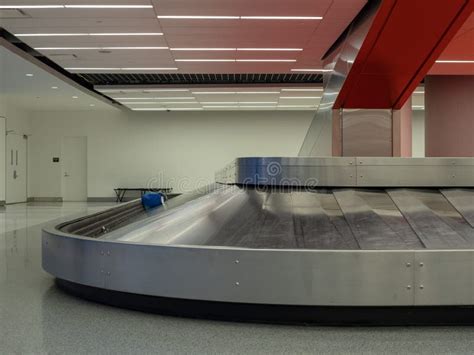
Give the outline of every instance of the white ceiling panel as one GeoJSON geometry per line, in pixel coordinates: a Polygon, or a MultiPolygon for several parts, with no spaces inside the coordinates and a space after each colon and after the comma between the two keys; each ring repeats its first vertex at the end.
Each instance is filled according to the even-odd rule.
{"type": "MultiPolygon", "coordinates": [[[[321,68],[320,58],[347,26],[367,0],[294,0],[290,2],[281,0],[161,0],[157,1],[143,0],[93,0],[87,1],[55,0],[42,0],[41,5],[154,5],[150,8],[130,9],[95,8],[91,9],[64,8],[56,9],[21,9],[28,17],[19,19],[2,19],[0,25],[13,33],[118,33],[143,32],[164,33],[163,37],[153,36],[126,36],[20,37],[24,42],[34,48],[69,47],[146,47],[159,46],[175,48],[302,48],[303,52],[177,52],[156,50],[156,52],[130,49],[113,51],[108,55],[95,50],[63,50],[53,51],[39,50],[43,54],[64,67],[116,68],[137,67],[152,68],[177,67],[179,73],[290,73],[292,68],[321,68]],[[163,19],[156,16],[181,16],[321,16],[323,20],[272,20],[238,19],[234,20],[184,19],[163,19]],[[293,59],[296,63],[267,63],[255,62],[200,63],[177,62],[174,59],[293,59]]],[[[0,0],[0,5],[19,4],[19,1],[0,0]]],[[[39,1],[21,1],[21,5],[38,5],[39,1]]]]}

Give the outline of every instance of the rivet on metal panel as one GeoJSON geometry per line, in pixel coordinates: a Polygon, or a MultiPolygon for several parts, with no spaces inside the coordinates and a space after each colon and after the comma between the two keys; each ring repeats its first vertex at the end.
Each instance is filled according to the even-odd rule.
{"type": "Polygon", "coordinates": [[[110,276],[111,274],[111,272],[107,272],[107,275],[110,276]]]}
{"type": "Polygon", "coordinates": [[[238,286],[241,284],[239,282],[235,282],[235,285],[238,286]]]}
{"type": "Polygon", "coordinates": [[[100,254],[103,255],[104,255],[104,251],[101,251],[100,254]]]}
{"type": "Polygon", "coordinates": [[[235,260],[235,263],[238,264],[240,262],[237,258],[237,260],[235,260]]]}
{"type": "Polygon", "coordinates": [[[350,175],[350,178],[353,178],[353,175],[350,175]]]}
{"type": "Polygon", "coordinates": [[[411,265],[410,261],[409,263],[408,261],[406,264],[406,267],[410,267],[411,265]]]}
{"type": "Polygon", "coordinates": [[[420,285],[419,287],[420,289],[424,289],[424,285],[420,285]]]}
{"type": "Polygon", "coordinates": [[[421,261],[419,264],[420,267],[423,267],[424,265],[423,261],[422,263],[421,261]]]}
{"type": "Polygon", "coordinates": [[[407,285],[406,288],[407,290],[411,290],[412,286],[411,288],[411,285],[407,285]]]}
{"type": "Polygon", "coordinates": [[[352,165],[353,165],[353,164],[352,160],[349,164],[352,165]]]}
{"type": "Polygon", "coordinates": [[[107,251],[107,255],[110,256],[110,251],[107,251]]]}
{"type": "Polygon", "coordinates": [[[455,178],[455,175],[452,175],[452,178],[455,178]]]}
{"type": "Polygon", "coordinates": [[[104,272],[104,270],[99,271],[103,274],[104,272]]]}
{"type": "Polygon", "coordinates": [[[363,161],[360,161],[359,164],[363,164],[363,161]]]}
{"type": "Polygon", "coordinates": [[[363,175],[360,175],[360,178],[363,178],[363,175]]]}

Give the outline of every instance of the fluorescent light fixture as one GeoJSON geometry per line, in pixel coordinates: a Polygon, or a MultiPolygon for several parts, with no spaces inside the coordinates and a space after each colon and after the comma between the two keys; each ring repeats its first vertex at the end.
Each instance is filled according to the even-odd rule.
{"type": "Polygon", "coordinates": [[[143,97],[134,97],[136,98],[130,97],[115,97],[112,99],[119,100],[196,100],[192,97],[151,97],[153,98],[147,97],[149,98],[143,97]]]}
{"type": "Polygon", "coordinates": [[[143,91],[144,93],[159,92],[187,92],[190,90],[188,89],[144,89],[143,91]]]}
{"type": "Polygon", "coordinates": [[[276,108],[276,105],[269,106],[265,106],[249,105],[243,105],[239,107],[242,108],[276,108]]]}
{"type": "Polygon", "coordinates": [[[107,9],[138,9],[153,8],[153,5],[0,5],[0,9],[66,9],[98,9],[102,8],[107,9]]]}
{"type": "Polygon", "coordinates": [[[64,5],[65,8],[74,9],[144,9],[153,8],[153,6],[151,5],[64,5]]]}
{"type": "Polygon", "coordinates": [[[64,5],[0,5],[0,9],[53,9],[64,8],[64,5]]]}
{"type": "Polygon", "coordinates": [[[204,92],[206,91],[202,91],[200,92],[192,92],[192,94],[199,95],[221,95],[236,94],[236,92],[217,91],[210,91],[204,92]]]}
{"type": "Polygon", "coordinates": [[[74,71],[79,71],[83,70],[88,71],[109,71],[107,70],[114,71],[118,71],[122,69],[120,68],[84,68],[79,67],[75,68],[65,68],[65,70],[74,71]]]}
{"type": "Polygon", "coordinates": [[[316,105],[278,105],[278,107],[285,108],[315,108],[318,106],[316,105]]]}
{"type": "Polygon", "coordinates": [[[163,67],[158,67],[156,68],[120,68],[120,70],[129,71],[174,71],[178,70],[178,68],[174,68],[168,67],[169,68],[163,67]]]}
{"type": "Polygon", "coordinates": [[[212,95],[231,94],[280,94],[280,92],[278,91],[243,91],[239,92],[215,91],[195,91],[197,92],[192,92],[193,94],[198,95],[212,95]]]}
{"type": "Polygon", "coordinates": [[[280,99],[321,99],[321,96],[297,96],[293,97],[289,96],[281,96],[280,99]]]}
{"type": "Polygon", "coordinates": [[[218,48],[220,47],[212,48],[207,47],[203,48],[191,48],[187,47],[189,48],[170,48],[171,51],[303,51],[303,49],[299,48],[218,48]]]}
{"type": "Polygon", "coordinates": [[[245,20],[322,20],[324,17],[316,16],[204,16],[196,15],[198,16],[188,15],[164,15],[166,16],[159,15],[158,18],[161,19],[206,19],[217,20],[221,19],[228,20],[240,20],[238,19],[245,20]]]}
{"type": "Polygon", "coordinates": [[[78,96],[72,96],[73,99],[78,99],[78,96]]]}
{"type": "Polygon", "coordinates": [[[171,51],[235,51],[238,49],[234,48],[170,48],[171,51]]]}
{"type": "Polygon", "coordinates": [[[57,86],[53,86],[52,85],[51,89],[55,90],[59,88],[57,86]]]}
{"type": "MultiPolygon", "coordinates": [[[[66,70],[73,71],[79,71],[83,70],[88,71],[174,71],[179,69],[177,68],[94,68],[78,67],[76,68],[65,68],[66,70]]],[[[120,91],[122,90],[117,90],[120,91]]]]}
{"type": "Polygon", "coordinates": [[[17,37],[57,37],[78,36],[162,36],[164,33],[19,33],[14,35],[17,37]]]}
{"type": "Polygon", "coordinates": [[[237,48],[237,51],[303,51],[303,49],[301,48],[237,48]]]}
{"type": "Polygon", "coordinates": [[[321,92],[325,90],[322,88],[284,88],[280,90],[282,91],[289,92],[321,92]]]}
{"type": "Polygon", "coordinates": [[[412,108],[417,109],[423,109],[426,108],[422,105],[413,105],[412,108]]]}
{"type": "Polygon", "coordinates": [[[234,62],[237,60],[233,59],[175,59],[176,62],[234,62]]]}
{"type": "Polygon", "coordinates": [[[104,49],[101,47],[38,47],[33,49],[38,50],[42,50],[40,51],[49,50],[99,50],[104,49]]]}
{"type": "Polygon", "coordinates": [[[156,17],[160,19],[223,19],[230,20],[228,19],[236,20],[240,19],[240,16],[177,16],[173,15],[169,16],[162,16],[160,15],[156,17]]]}
{"type": "Polygon", "coordinates": [[[295,62],[298,60],[294,59],[237,59],[236,62],[295,62]]]}
{"type": "Polygon", "coordinates": [[[170,109],[164,108],[131,108],[132,111],[166,111],[170,109]]]}
{"type": "Polygon", "coordinates": [[[167,102],[168,101],[162,101],[164,102],[159,102],[159,104],[166,105],[172,104],[185,105],[193,105],[200,104],[195,101],[183,101],[179,102],[175,101],[171,101],[167,102]]]}
{"type": "Polygon", "coordinates": [[[154,99],[161,100],[196,100],[192,97],[158,97],[154,99]]]}
{"type": "Polygon", "coordinates": [[[92,107],[95,107],[95,104],[91,104],[88,106],[92,107]]]}
{"type": "Polygon", "coordinates": [[[34,75],[35,74],[28,73],[24,75],[28,77],[33,77],[34,75]]]}
{"type": "Polygon", "coordinates": [[[167,47],[38,47],[33,49],[37,50],[164,50],[169,48],[167,47]]]}
{"type": "Polygon", "coordinates": [[[124,105],[151,105],[149,104],[155,105],[158,103],[154,101],[150,102],[132,102],[122,101],[124,102],[120,102],[124,105]]]}
{"type": "Polygon", "coordinates": [[[271,105],[275,104],[275,105],[279,102],[238,102],[241,104],[247,105],[251,104],[249,105],[258,104],[273,104],[271,105]]]}
{"type": "Polygon", "coordinates": [[[201,107],[197,108],[132,108],[133,111],[174,111],[190,111],[203,110],[203,108],[199,108],[201,107]]]}
{"type": "Polygon", "coordinates": [[[137,97],[136,98],[130,97],[113,97],[114,100],[152,100],[155,98],[151,98],[137,97]]]}
{"type": "Polygon", "coordinates": [[[131,46],[133,47],[103,47],[100,49],[109,50],[165,50],[170,48],[168,47],[163,47],[159,46],[155,47],[154,46],[150,47],[145,47],[147,46],[141,47],[135,47],[131,46]]]}
{"type": "Polygon", "coordinates": [[[474,64],[474,60],[437,60],[436,63],[445,64],[474,64]]]}
{"type": "Polygon", "coordinates": [[[207,105],[203,106],[203,108],[239,108],[239,106],[237,105],[223,105],[209,106],[205,106],[207,105]]]}
{"type": "Polygon", "coordinates": [[[310,68],[304,69],[304,68],[302,69],[291,69],[292,72],[331,72],[334,70],[330,69],[320,69],[310,68]]]}
{"type": "Polygon", "coordinates": [[[252,94],[279,94],[279,92],[277,91],[243,91],[239,92],[236,92],[237,96],[239,94],[245,94],[243,95],[252,94]]]}
{"type": "Polygon", "coordinates": [[[296,59],[175,59],[175,62],[235,62],[286,62],[296,62],[296,59]]]}
{"type": "Polygon", "coordinates": [[[53,37],[72,36],[86,36],[89,34],[85,33],[20,33],[16,34],[13,34],[17,37],[53,37]]]}
{"type": "Polygon", "coordinates": [[[321,20],[324,18],[320,16],[242,16],[239,18],[249,20],[247,19],[254,20],[321,20]]]}
{"type": "Polygon", "coordinates": [[[206,105],[236,105],[239,103],[237,102],[201,102],[201,104],[206,105]]]}
{"type": "Polygon", "coordinates": [[[90,36],[163,36],[163,33],[157,32],[151,32],[149,33],[93,33],[87,34],[90,36]]]}
{"type": "Polygon", "coordinates": [[[412,93],[417,94],[425,94],[425,91],[415,91],[412,93]]]}

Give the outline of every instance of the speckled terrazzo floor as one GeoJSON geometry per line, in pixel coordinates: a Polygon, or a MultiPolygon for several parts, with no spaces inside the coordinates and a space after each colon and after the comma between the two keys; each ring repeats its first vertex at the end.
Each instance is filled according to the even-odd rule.
{"type": "Polygon", "coordinates": [[[404,354],[472,354],[474,350],[474,327],[342,328],[269,325],[219,322],[159,316],[109,307],[81,300],[63,293],[54,286],[53,278],[41,270],[40,239],[41,223],[67,215],[101,209],[107,206],[98,204],[36,204],[10,206],[0,211],[0,354],[65,354],[182,353],[191,354],[260,353],[379,354],[399,353],[404,354]]]}

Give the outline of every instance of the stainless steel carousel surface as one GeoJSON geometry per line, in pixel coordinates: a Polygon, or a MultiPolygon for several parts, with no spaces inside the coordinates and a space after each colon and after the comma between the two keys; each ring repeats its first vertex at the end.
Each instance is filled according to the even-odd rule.
{"type": "Polygon", "coordinates": [[[474,323],[474,159],[464,158],[451,159],[353,158],[240,158],[216,174],[215,185],[167,201],[164,206],[146,211],[139,200],[92,215],[45,227],[43,235],[43,268],[56,277],[60,287],[79,296],[114,305],[175,315],[275,322],[311,322],[331,324],[377,324],[474,323]]]}

